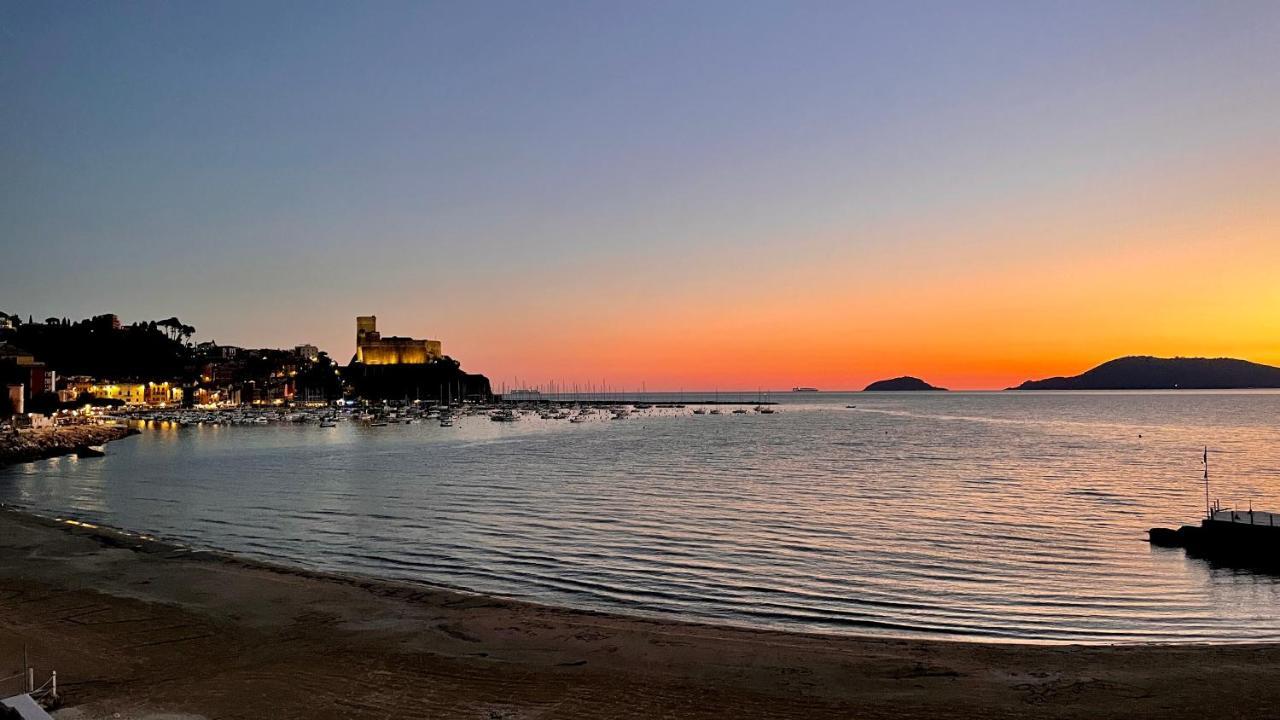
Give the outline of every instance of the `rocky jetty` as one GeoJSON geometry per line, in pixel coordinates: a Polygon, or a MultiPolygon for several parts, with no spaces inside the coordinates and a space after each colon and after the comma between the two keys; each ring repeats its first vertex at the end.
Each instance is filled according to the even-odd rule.
{"type": "Polygon", "coordinates": [[[0,435],[0,466],[43,459],[72,453],[81,447],[99,445],[134,434],[139,432],[123,425],[81,425],[7,432],[0,435]]]}

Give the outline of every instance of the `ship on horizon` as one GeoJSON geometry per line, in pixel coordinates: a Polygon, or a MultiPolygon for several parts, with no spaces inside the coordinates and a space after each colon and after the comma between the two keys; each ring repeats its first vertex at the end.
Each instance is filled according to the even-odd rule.
{"type": "Polygon", "coordinates": [[[796,393],[807,392],[819,392],[818,388],[812,387],[793,387],[791,391],[796,393]]]}

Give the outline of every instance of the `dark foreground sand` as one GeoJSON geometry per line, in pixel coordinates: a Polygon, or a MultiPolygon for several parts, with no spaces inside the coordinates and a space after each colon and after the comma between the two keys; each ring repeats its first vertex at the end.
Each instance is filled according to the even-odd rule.
{"type": "Polygon", "coordinates": [[[1280,646],[1045,647],[870,639],[765,632],[592,614],[377,581],[297,572],[51,522],[14,512],[0,512],[0,678],[20,669],[24,642],[41,677],[56,668],[66,703],[58,718],[541,718],[920,718],[1111,717],[1142,718],[1271,717],[1280,713],[1280,646]]]}

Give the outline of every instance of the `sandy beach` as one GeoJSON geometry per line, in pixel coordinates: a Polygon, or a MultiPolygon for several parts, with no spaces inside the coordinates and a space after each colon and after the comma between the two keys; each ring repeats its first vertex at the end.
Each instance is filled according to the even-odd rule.
{"type": "Polygon", "coordinates": [[[484,720],[536,718],[907,718],[1100,717],[1159,718],[1257,716],[1259,710],[1280,705],[1280,645],[1036,646],[841,637],[762,631],[596,614],[369,579],[304,572],[7,511],[0,513],[0,678],[20,669],[24,644],[40,678],[57,669],[64,702],[58,718],[478,718],[484,720]]]}

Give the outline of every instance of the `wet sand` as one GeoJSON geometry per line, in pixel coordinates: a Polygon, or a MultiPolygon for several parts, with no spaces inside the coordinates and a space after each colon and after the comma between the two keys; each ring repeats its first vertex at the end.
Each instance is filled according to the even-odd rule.
{"type": "Polygon", "coordinates": [[[65,705],[58,718],[474,718],[492,720],[535,718],[1147,718],[1262,717],[1280,706],[1280,645],[1040,646],[857,638],[751,630],[589,613],[364,578],[304,572],[5,511],[0,513],[0,678],[20,670],[24,643],[41,680],[56,669],[65,705]]]}

